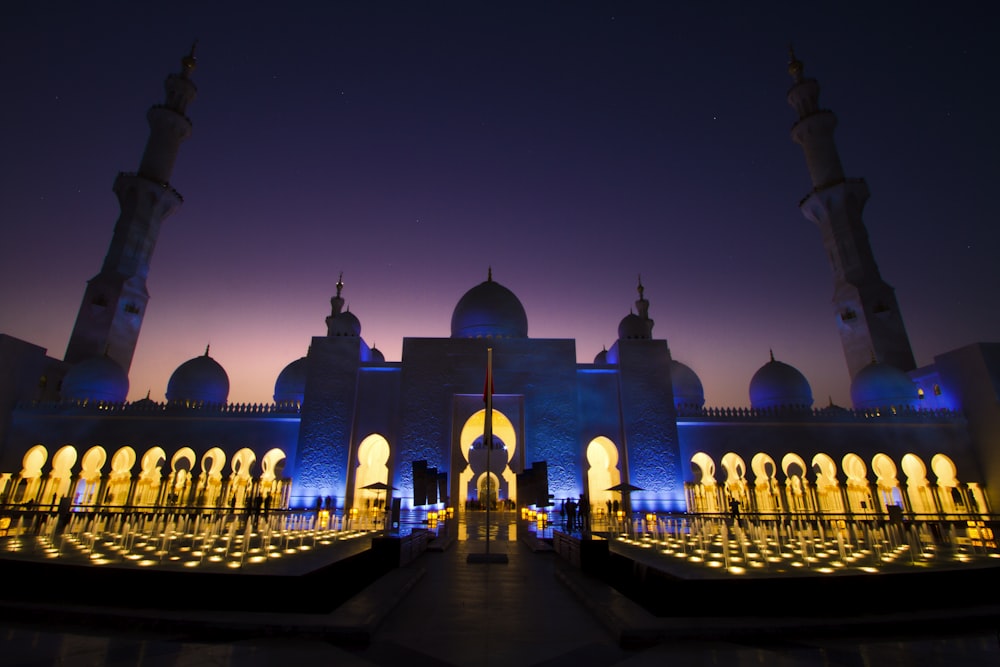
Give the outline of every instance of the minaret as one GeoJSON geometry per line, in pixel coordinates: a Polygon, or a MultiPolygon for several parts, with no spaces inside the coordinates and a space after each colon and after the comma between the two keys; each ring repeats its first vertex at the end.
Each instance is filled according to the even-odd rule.
{"type": "Polygon", "coordinates": [[[852,378],[875,357],[879,361],[908,372],[915,368],[914,358],[893,288],[882,279],[871,248],[862,216],[863,208],[870,194],[865,180],[845,177],[833,137],[837,120],[832,111],[818,108],[819,85],[816,80],[804,78],[802,65],[791,50],[788,70],[794,81],[786,99],[800,117],[791,130],[792,139],[802,146],[814,189],[800,202],[801,213],[819,227],[834,275],[833,305],[848,367],[852,378]]]}
{"type": "Polygon", "coordinates": [[[150,132],[138,172],[132,173],[120,172],[114,181],[113,190],[119,200],[120,214],[115,226],[112,239],[100,273],[89,280],[64,359],[72,364],[89,357],[106,353],[127,371],[131,364],[149,296],[146,285],[151,259],[162,222],[181,205],[182,197],[169,184],[180,145],[191,133],[192,124],[184,112],[196,95],[196,85],[189,79],[196,65],[193,45],[191,52],[181,59],[181,72],[167,76],[165,83],[166,98],[164,103],[152,106],[147,114],[150,132]]]}

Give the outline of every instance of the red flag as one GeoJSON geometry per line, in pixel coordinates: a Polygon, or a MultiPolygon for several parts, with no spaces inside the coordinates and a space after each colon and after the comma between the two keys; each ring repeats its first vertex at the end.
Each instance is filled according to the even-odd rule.
{"type": "Polygon", "coordinates": [[[492,368],[492,348],[488,348],[487,353],[487,366],[483,392],[483,399],[484,403],[489,404],[491,403],[491,398],[494,392],[492,368]]]}
{"type": "Polygon", "coordinates": [[[494,389],[492,373],[492,369],[488,365],[486,376],[484,381],[483,398],[484,403],[489,402],[489,397],[493,395],[494,389]]]}

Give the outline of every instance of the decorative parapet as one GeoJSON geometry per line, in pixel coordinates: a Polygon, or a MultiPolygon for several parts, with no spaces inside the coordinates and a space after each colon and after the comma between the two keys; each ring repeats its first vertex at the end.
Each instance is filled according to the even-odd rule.
{"type": "Polygon", "coordinates": [[[858,410],[836,407],[812,409],[790,408],[774,408],[762,409],[721,407],[696,408],[681,406],[677,410],[678,422],[703,421],[726,422],[754,422],[773,421],[827,423],[870,423],[874,422],[895,423],[949,423],[964,420],[962,413],[945,409],[935,410],[919,410],[908,407],[888,408],[873,410],[858,410]]]}
{"type": "Polygon", "coordinates": [[[37,414],[74,412],[84,414],[143,416],[176,416],[191,415],[224,417],[229,416],[240,417],[262,415],[287,416],[298,416],[301,411],[301,405],[294,402],[277,404],[249,403],[181,405],[156,402],[146,399],[134,402],[114,403],[99,401],[63,402],[22,402],[15,405],[15,411],[26,412],[37,414]]]}

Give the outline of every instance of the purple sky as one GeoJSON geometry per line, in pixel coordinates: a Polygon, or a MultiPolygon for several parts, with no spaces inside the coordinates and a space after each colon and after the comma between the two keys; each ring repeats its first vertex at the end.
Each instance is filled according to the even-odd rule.
{"type": "Polygon", "coordinates": [[[119,208],[110,187],[118,170],[135,171],[148,133],[145,110],[163,99],[162,82],[198,36],[197,99],[189,109],[195,133],[182,148],[172,181],[186,203],[163,227],[148,279],[151,299],[131,372],[131,397],[162,400],[171,371],[212,344],[212,354],[230,373],[232,402],[270,402],[277,373],[321,334],[339,271],[365,340],[398,362],[403,336],[449,336],[451,310],[465,291],[485,279],[487,268],[525,304],[531,337],[576,338],[578,358],[586,362],[615,341],[618,323],[635,301],[636,275],[641,272],[657,336],[702,377],[709,406],[747,405],[747,383],[769,352],[806,374],[818,404],[849,404],[849,380],[830,306],[833,282],[817,229],[796,208],[811,186],[800,148],[788,138],[795,115],[786,102],[788,41],[822,86],[821,103],[840,117],[837,140],[847,175],[866,178],[873,194],[864,216],[884,278],[895,287],[919,365],[930,363],[934,355],[978,340],[1000,340],[998,233],[994,197],[997,168],[995,21],[984,3],[908,3],[904,13],[851,2],[816,9],[809,4],[597,2],[336,3],[336,7],[171,2],[169,11],[137,16],[135,3],[101,2],[95,14],[75,2],[16,2],[0,6],[0,52],[6,93],[0,123],[6,130],[0,158],[0,332],[30,340],[62,358],[86,282],[101,266],[119,208]]]}

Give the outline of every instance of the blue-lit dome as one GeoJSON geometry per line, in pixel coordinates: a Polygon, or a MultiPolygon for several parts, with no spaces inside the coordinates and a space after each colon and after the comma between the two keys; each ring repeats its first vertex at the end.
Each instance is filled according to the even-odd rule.
{"type": "Polygon", "coordinates": [[[884,363],[873,362],[858,372],[852,382],[850,391],[853,405],[856,410],[865,410],[883,408],[916,408],[919,400],[917,389],[912,381],[903,371],[884,363]]]}
{"type": "Polygon", "coordinates": [[[385,359],[384,355],[378,348],[372,347],[370,351],[370,363],[384,363],[385,359]]]}
{"type": "Polygon", "coordinates": [[[467,291],[459,301],[453,312],[451,324],[452,338],[526,338],[528,330],[527,316],[521,303],[513,292],[490,278],[467,291]]]}
{"type": "Polygon", "coordinates": [[[207,348],[205,355],[191,359],[177,368],[169,379],[166,395],[168,403],[190,406],[203,405],[220,405],[228,403],[229,378],[222,366],[209,356],[207,348]]]}
{"type": "Polygon", "coordinates": [[[772,354],[771,360],[756,372],[750,382],[749,391],[751,407],[755,409],[775,409],[779,408],[805,410],[810,409],[814,403],[810,385],[802,373],[790,365],[774,360],[772,354]]]}
{"type": "Polygon", "coordinates": [[[689,366],[672,359],[670,369],[675,408],[700,409],[704,407],[705,400],[703,386],[698,376],[689,366]]]}
{"type": "Polygon", "coordinates": [[[86,359],[72,366],[63,378],[61,393],[63,401],[80,402],[88,401],[114,403],[123,403],[128,395],[129,383],[127,374],[117,362],[107,356],[99,356],[86,359]]]}
{"type": "Polygon", "coordinates": [[[302,405],[305,389],[307,365],[307,357],[302,357],[287,365],[280,373],[276,381],[274,389],[274,402],[279,405],[302,405]]]}
{"type": "Polygon", "coordinates": [[[601,349],[603,350],[595,356],[593,364],[597,365],[608,365],[608,353],[606,349],[601,349]]]}
{"type": "Polygon", "coordinates": [[[642,317],[634,313],[631,313],[621,320],[618,329],[618,335],[619,339],[632,339],[647,340],[652,338],[651,332],[653,323],[650,319],[642,317]]]}

